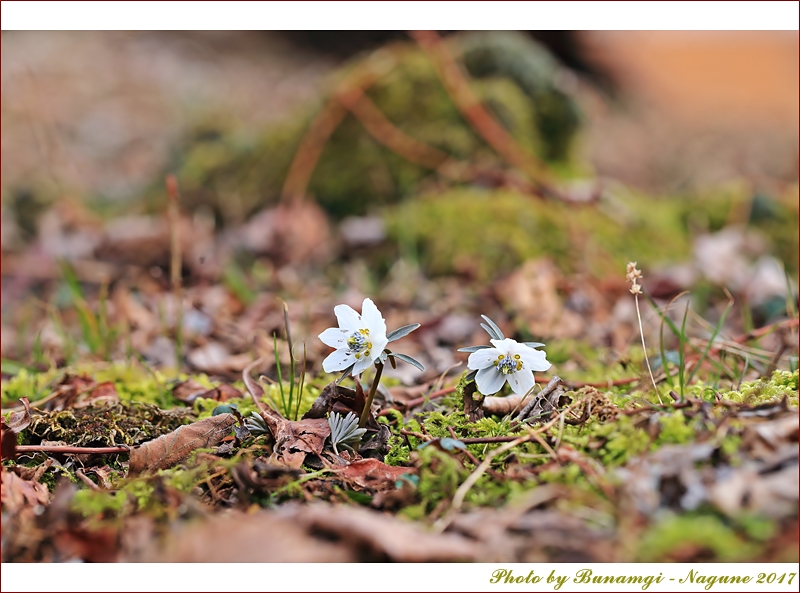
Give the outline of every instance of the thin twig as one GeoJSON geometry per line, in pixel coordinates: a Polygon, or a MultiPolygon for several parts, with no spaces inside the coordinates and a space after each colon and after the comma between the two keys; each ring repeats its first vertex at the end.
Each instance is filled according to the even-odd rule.
{"type": "MultiPolygon", "coordinates": [[[[480,465],[480,461],[476,458],[474,454],[465,448],[461,450],[461,453],[468,458],[475,468],[480,465]]],[[[494,478],[502,481],[505,478],[497,472],[488,467],[487,473],[494,478]]],[[[448,426],[448,430],[451,436],[455,440],[461,440],[456,434],[452,426],[448,426]]]]}
{"type": "Polygon", "coordinates": [[[455,392],[456,388],[455,386],[444,388],[434,392],[429,395],[422,396],[405,402],[404,406],[406,409],[410,409],[424,403],[429,400],[438,398],[451,393],[455,392]]]}
{"type": "Polygon", "coordinates": [[[647,353],[640,310],[638,298],[638,294],[634,294],[637,314],[638,321],[644,356],[649,375],[660,404],[663,404],[659,394],[657,385],[653,375],[651,367],[647,353]]]}
{"type": "Polygon", "coordinates": [[[541,398],[545,398],[553,392],[562,382],[561,378],[556,375],[554,375],[545,387],[540,392],[530,399],[530,400],[522,410],[518,413],[517,420],[520,421],[525,420],[535,405],[541,398]]]}
{"type": "Polygon", "coordinates": [[[395,61],[388,52],[381,52],[355,71],[342,82],[317,115],[302,138],[293,158],[282,189],[281,198],[283,202],[299,202],[304,199],[312,175],[327,142],[349,111],[345,104],[357,102],[359,98],[376,80],[394,66],[395,61]]]}
{"type": "MultiPolygon", "coordinates": [[[[528,434],[519,437],[494,450],[489,452],[481,463],[460,486],[455,493],[449,515],[451,517],[460,510],[466,495],[473,486],[490,465],[494,458],[518,445],[535,439],[537,435],[541,434],[548,430],[558,422],[561,416],[564,416],[580,402],[573,402],[557,416],[545,424],[535,430],[528,428],[528,434]]],[[[443,531],[449,520],[437,522],[438,531],[443,531]]]]}
{"type": "Polygon", "coordinates": [[[251,396],[259,412],[265,412],[266,406],[259,400],[264,394],[264,390],[253,379],[251,374],[253,370],[263,363],[263,358],[258,358],[247,366],[242,372],[243,381],[247,390],[251,396]]]}
{"type": "Polygon", "coordinates": [[[446,153],[436,148],[419,141],[408,135],[393,124],[368,97],[361,92],[354,98],[349,93],[337,96],[341,103],[350,110],[373,138],[397,154],[409,161],[426,168],[439,171],[447,175],[454,167],[442,167],[451,157],[446,153]]]}
{"type": "Polygon", "coordinates": [[[475,444],[498,443],[505,443],[510,442],[519,437],[517,436],[505,436],[485,437],[465,438],[459,439],[466,444],[475,444]]]}
{"type": "Polygon", "coordinates": [[[81,468],[78,468],[75,473],[78,478],[92,490],[97,491],[102,491],[103,489],[93,482],[84,472],[81,468]]]}
{"type": "Polygon", "coordinates": [[[797,327],[799,320],[797,319],[786,319],[751,331],[733,338],[733,342],[743,343],[755,339],[760,338],[771,332],[784,327],[791,328],[797,327]]]}
{"type": "Polygon", "coordinates": [[[470,87],[466,75],[450,53],[438,34],[434,31],[410,31],[409,35],[414,39],[428,56],[452,101],[468,122],[493,149],[510,163],[524,172],[535,183],[539,185],[537,189],[547,194],[555,194],[553,190],[545,185],[549,182],[550,175],[542,162],[534,155],[519,145],[513,137],[484,107],[470,87]]]}
{"type": "Polygon", "coordinates": [[[80,454],[103,454],[126,453],[130,452],[130,447],[123,445],[112,447],[83,447],[69,446],[47,445],[16,445],[16,453],[42,452],[47,453],[80,454]]]}

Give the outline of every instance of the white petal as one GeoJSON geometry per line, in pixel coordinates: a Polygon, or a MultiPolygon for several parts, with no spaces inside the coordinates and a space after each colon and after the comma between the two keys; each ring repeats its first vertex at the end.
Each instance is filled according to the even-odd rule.
{"type": "Polygon", "coordinates": [[[479,370],[490,366],[503,354],[498,348],[485,348],[472,353],[471,353],[468,359],[468,368],[472,370],[479,370]]]}
{"type": "Polygon", "coordinates": [[[328,328],[317,337],[326,345],[335,348],[346,345],[346,342],[349,335],[349,332],[340,328],[328,328]]]}
{"type": "Polygon", "coordinates": [[[526,369],[533,371],[546,371],[551,367],[551,363],[547,361],[545,352],[533,349],[523,344],[517,344],[513,351],[513,354],[519,354],[526,369]]]}
{"type": "Polygon", "coordinates": [[[340,328],[345,329],[352,333],[363,327],[360,316],[354,309],[347,305],[343,304],[341,305],[337,305],[334,309],[340,328]]]}
{"type": "Polygon", "coordinates": [[[386,326],[385,321],[374,303],[371,299],[367,298],[363,301],[362,308],[362,314],[361,319],[364,326],[370,330],[370,335],[371,341],[382,340],[386,335],[386,326]]]}
{"type": "Polygon", "coordinates": [[[341,349],[333,352],[323,360],[323,370],[329,373],[337,371],[342,371],[352,364],[355,360],[352,353],[345,349],[341,349]]]}
{"type": "Polygon", "coordinates": [[[516,372],[508,375],[508,381],[514,393],[518,395],[523,396],[531,390],[535,384],[535,382],[532,370],[524,369],[516,372]]]}
{"type": "Polygon", "coordinates": [[[368,357],[363,357],[357,361],[353,370],[352,373],[355,376],[359,375],[368,368],[369,368],[373,361],[368,357]]]}
{"type": "Polygon", "coordinates": [[[484,395],[491,395],[497,393],[503,386],[507,376],[496,370],[493,366],[479,370],[476,376],[476,381],[479,391],[484,395]]]}
{"type": "Polygon", "coordinates": [[[509,354],[515,347],[519,346],[519,343],[514,340],[509,338],[506,338],[502,340],[491,339],[490,342],[505,355],[509,354]]]}
{"type": "Polygon", "coordinates": [[[372,343],[372,348],[370,352],[370,357],[371,361],[376,360],[380,355],[388,343],[388,341],[385,336],[380,336],[377,338],[373,337],[371,331],[370,340],[371,345],[372,343]]]}

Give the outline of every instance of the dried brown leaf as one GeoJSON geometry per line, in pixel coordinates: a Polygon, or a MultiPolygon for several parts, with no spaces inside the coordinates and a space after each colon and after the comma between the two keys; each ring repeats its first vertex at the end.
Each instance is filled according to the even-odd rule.
{"type": "Polygon", "coordinates": [[[50,499],[50,495],[47,486],[32,480],[25,480],[18,476],[14,473],[3,468],[1,473],[2,481],[2,488],[0,491],[0,501],[2,501],[3,510],[12,515],[19,513],[25,506],[34,507],[37,505],[47,505],[50,499]]]}
{"type": "Polygon", "coordinates": [[[31,421],[30,406],[29,401],[27,397],[22,397],[20,401],[24,407],[24,411],[11,412],[8,417],[4,422],[6,428],[16,433],[18,433],[28,427],[31,421]]]}
{"type": "Polygon", "coordinates": [[[375,491],[385,490],[390,488],[394,488],[396,482],[402,475],[413,473],[414,469],[404,467],[390,466],[376,459],[364,459],[355,461],[342,469],[338,470],[338,474],[347,481],[359,487],[375,491]]]}
{"type": "Polygon", "coordinates": [[[532,334],[538,337],[568,338],[578,336],[585,330],[586,322],[580,314],[565,307],[559,291],[565,280],[557,267],[548,259],[529,260],[506,278],[496,285],[496,293],[507,309],[515,313],[517,317],[532,334]]]}
{"type": "Polygon", "coordinates": [[[78,559],[89,562],[116,562],[119,551],[118,532],[116,528],[109,526],[91,528],[83,526],[70,526],[69,528],[59,531],[53,535],[53,544],[58,550],[61,557],[67,559],[78,559]]]}
{"type": "Polygon", "coordinates": [[[223,438],[229,434],[232,427],[236,422],[236,418],[231,414],[219,414],[179,428],[154,440],[145,443],[131,450],[130,454],[129,475],[135,475],[150,471],[169,468],[182,461],[193,451],[202,447],[212,447],[221,442],[223,438]]]}
{"type": "Polygon", "coordinates": [[[234,387],[224,383],[214,388],[210,389],[203,385],[192,379],[188,379],[177,384],[173,387],[172,394],[178,400],[191,406],[197,398],[213,399],[217,401],[224,402],[230,399],[242,397],[242,393],[234,387]]]}
{"type": "Polygon", "coordinates": [[[107,465],[100,467],[91,467],[86,469],[86,473],[93,473],[98,477],[101,487],[108,490],[112,489],[112,479],[116,471],[107,465]]]}
{"type": "Polygon", "coordinates": [[[90,406],[101,401],[111,403],[115,403],[119,402],[119,396],[113,383],[108,381],[92,386],[77,395],[73,402],[72,408],[80,408],[90,406]]]}
{"type": "Polygon", "coordinates": [[[305,419],[295,422],[285,420],[273,410],[273,414],[262,412],[262,416],[272,431],[275,440],[275,444],[270,462],[283,465],[290,468],[299,469],[302,465],[307,454],[321,455],[325,442],[330,435],[330,427],[326,419],[305,419]]]}
{"type": "Polygon", "coordinates": [[[213,517],[202,523],[197,523],[169,534],[162,546],[156,547],[149,545],[130,546],[122,561],[161,562],[233,562],[237,563],[254,562],[352,562],[357,560],[356,551],[339,543],[315,536],[291,518],[280,517],[273,511],[261,511],[257,513],[240,513],[213,517]],[[224,541],[224,545],[215,544],[224,541]]]}
{"type": "Polygon", "coordinates": [[[361,404],[360,408],[358,405],[358,396],[355,390],[342,386],[332,382],[325,387],[312,405],[308,412],[304,414],[303,419],[324,418],[334,411],[337,411],[345,417],[348,411],[352,411],[357,417],[360,415],[365,400],[362,389],[361,404]]]}
{"type": "Polygon", "coordinates": [[[79,375],[65,374],[63,378],[57,383],[53,392],[45,398],[37,403],[37,407],[50,411],[57,411],[62,410],[71,406],[79,395],[95,385],[95,381],[86,375],[79,375]]]}
{"type": "Polygon", "coordinates": [[[191,405],[198,397],[210,390],[193,379],[189,379],[178,383],[172,388],[172,394],[177,400],[191,405]]]}
{"type": "Polygon", "coordinates": [[[16,455],[16,450],[17,440],[16,433],[9,429],[4,420],[0,424],[0,440],[2,443],[2,460],[10,459],[14,459],[16,455]]]}
{"type": "Polygon", "coordinates": [[[480,551],[476,543],[458,534],[435,534],[424,531],[412,523],[365,508],[313,504],[309,505],[287,505],[277,511],[278,516],[289,518],[312,533],[332,534],[339,540],[338,546],[351,547],[358,551],[368,559],[381,560],[386,559],[397,562],[449,562],[479,560],[480,551]]]}

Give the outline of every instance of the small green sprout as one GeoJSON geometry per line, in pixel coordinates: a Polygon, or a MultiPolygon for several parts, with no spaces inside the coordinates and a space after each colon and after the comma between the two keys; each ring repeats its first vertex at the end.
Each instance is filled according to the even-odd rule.
{"type": "Polygon", "coordinates": [[[362,437],[366,432],[366,428],[359,428],[358,423],[358,419],[351,411],[344,417],[337,412],[333,412],[328,419],[331,432],[330,438],[333,449],[336,454],[339,454],[338,447],[341,446],[354,452],[350,445],[355,445],[359,443],[362,437]]]}

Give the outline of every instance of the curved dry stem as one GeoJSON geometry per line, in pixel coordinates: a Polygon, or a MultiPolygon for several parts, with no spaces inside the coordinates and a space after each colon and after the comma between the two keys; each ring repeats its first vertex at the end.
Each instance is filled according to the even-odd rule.
{"type": "Polygon", "coordinates": [[[635,295],[635,302],[639,327],[643,350],[644,357],[651,381],[660,404],[663,404],[652,371],[648,356],[647,357],[646,347],[640,310],[638,298],[638,294],[635,295]]]}
{"type": "Polygon", "coordinates": [[[247,366],[242,372],[243,381],[248,392],[251,396],[259,412],[263,412],[267,407],[259,400],[264,394],[264,389],[254,381],[251,374],[254,369],[259,367],[264,362],[264,358],[258,358],[247,366]]]}
{"type": "Polygon", "coordinates": [[[571,404],[560,413],[545,424],[535,429],[526,426],[528,433],[488,453],[481,463],[459,487],[454,495],[452,505],[447,517],[436,523],[435,529],[440,532],[444,530],[454,515],[459,512],[463,503],[465,496],[489,467],[494,458],[518,445],[531,440],[536,440],[538,436],[546,431],[566,417],[566,414],[578,405],[581,401],[576,401],[571,404]]]}

